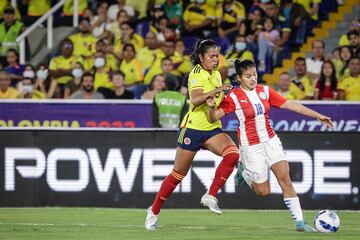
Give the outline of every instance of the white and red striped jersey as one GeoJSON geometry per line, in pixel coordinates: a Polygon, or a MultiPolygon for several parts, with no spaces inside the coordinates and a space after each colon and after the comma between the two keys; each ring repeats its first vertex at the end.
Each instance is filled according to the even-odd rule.
{"type": "Polygon", "coordinates": [[[267,141],[276,135],[269,121],[269,117],[270,105],[278,108],[287,100],[274,90],[267,86],[257,85],[255,89],[251,91],[248,91],[241,88],[232,89],[224,98],[219,107],[227,114],[234,111],[239,123],[238,134],[239,146],[247,146],[256,144],[267,141]]]}

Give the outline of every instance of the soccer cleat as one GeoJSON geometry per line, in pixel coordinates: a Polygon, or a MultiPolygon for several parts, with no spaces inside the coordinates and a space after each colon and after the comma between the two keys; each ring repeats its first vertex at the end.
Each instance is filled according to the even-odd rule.
{"type": "Polygon", "coordinates": [[[316,230],[308,225],[303,221],[299,221],[295,223],[296,227],[296,231],[305,232],[317,232],[316,230]]]}
{"type": "Polygon", "coordinates": [[[217,198],[211,195],[207,192],[202,196],[200,203],[204,206],[208,207],[211,211],[217,214],[221,215],[222,213],[221,209],[218,206],[218,202],[217,198]]]}
{"type": "Polygon", "coordinates": [[[145,224],[145,228],[148,230],[152,231],[157,229],[158,215],[155,215],[152,211],[152,206],[150,206],[147,210],[147,214],[145,224]]]}
{"type": "Polygon", "coordinates": [[[243,183],[244,179],[243,175],[242,177],[242,171],[243,173],[244,169],[243,165],[241,161],[239,161],[238,164],[237,172],[234,177],[235,181],[235,185],[238,186],[239,186],[243,183]]]}

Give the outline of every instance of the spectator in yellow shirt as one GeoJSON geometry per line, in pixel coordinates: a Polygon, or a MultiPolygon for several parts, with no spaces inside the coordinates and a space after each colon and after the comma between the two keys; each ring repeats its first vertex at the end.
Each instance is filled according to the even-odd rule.
{"type": "Polygon", "coordinates": [[[83,18],[80,23],[79,28],[80,33],[74,34],[69,37],[69,38],[73,43],[74,46],[73,55],[81,57],[88,57],[94,54],[96,50],[95,45],[97,41],[96,37],[93,36],[91,32],[91,27],[90,20],[86,18],[83,18]]]}
{"type": "Polygon", "coordinates": [[[146,35],[145,42],[145,46],[138,51],[137,52],[137,58],[140,62],[145,72],[149,70],[149,69],[153,64],[158,55],[162,52],[161,51],[158,47],[158,44],[155,33],[151,31],[149,31],[146,35]]]}
{"type": "Polygon", "coordinates": [[[339,59],[333,59],[333,61],[336,71],[336,76],[338,79],[349,74],[349,67],[348,69],[349,62],[353,55],[353,52],[350,46],[341,46],[339,50],[339,59]]]}
{"type": "Polygon", "coordinates": [[[161,63],[162,59],[166,57],[170,57],[173,61],[175,63],[174,59],[175,46],[175,42],[173,41],[167,41],[162,44],[161,45],[161,50],[162,50],[156,57],[156,59],[152,65],[152,66],[146,74],[145,76],[144,83],[148,85],[151,81],[153,79],[154,75],[162,73],[161,67],[161,63]]]}
{"type": "Polygon", "coordinates": [[[144,45],[144,40],[140,35],[135,32],[130,22],[123,22],[120,27],[121,33],[122,35],[120,39],[115,42],[114,47],[114,53],[120,60],[121,58],[121,51],[123,48],[123,44],[128,43],[130,43],[134,46],[136,51],[141,49],[144,45]]]}
{"type": "Polygon", "coordinates": [[[339,81],[338,87],[339,91],[339,96],[340,100],[356,101],[360,101],[360,58],[356,56],[350,59],[349,66],[350,71],[349,75],[342,78],[339,81]]]}
{"type": "MultiPolygon", "coordinates": [[[[112,49],[112,47],[108,45],[104,39],[101,39],[96,42],[96,51],[99,52],[99,51],[104,53],[105,55],[106,64],[105,62],[107,68],[111,69],[111,71],[115,71],[118,70],[118,61],[116,57],[114,55],[112,49]]],[[[89,57],[84,60],[84,68],[86,71],[90,71],[93,68],[94,64],[94,55],[90,57],[89,57]]]]}
{"type": "Polygon", "coordinates": [[[27,12],[27,17],[26,15],[23,19],[23,21],[26,26],[30,26],[38,19],[43,15],[47,13],[51,8],[51,0],[22,0],[22,4],[26,6],[27,6],[28,11],[27,12]]]}
{"type": "Polygon", "coordinates": [[[100,87],[111,89],[113,90],[114,87],[111,81],[110,77],[111,69],[106,66],[106,62],[105,55],[102,51],[97,51],[94,56],[94,65],[93,69],[94,75],[94,89],[96,90],[100,87]]]}
{"type": "Polygon", "coordinates": [[[306,67],[306,62],[305,58],[301,57],[298,57],[295,61],[295,70],[296,76],[292,78],[292,81],[303,94],[304,95],[300,96],[299,95],[300,99],[312,99],[314,98],[315,90],[315,84],[313,80],[306,75],[307,70],[306,67]]]}
{"type": "Polygon", "coordinates": [[[73,51],[73,44],[71,40],[67,39],[64,39],[60,45],[60,55],[51,59],[50,61],[49,68],[51,74],[56,80],[60,85],[65,85],[68,81],[72,79],[72,74],[71,74],[73,67],[77,61],[82,62],[83,62],[82,58],[78,57],[72,55],[73,51]]]}
{"type": "Polygon", "coordinates": [[[274,88],[275,88],[276,91],[284,97],[289,100],[299,100],[303,98],[304,97],[304,93],[298,88],[296,84],[291,81],[290,76],[288,72],[284,72],[280,74],[279,79],[277,83],[274,88]]]}
{"type": "Polygon", "coordinates": [[[242,3],[238,2],[235,2],[235,0],[224,0],[222,7],[221,4],[216,10],[216,14],[218,30],[218,35],[221,37],[227,37],[232,43],[237,33],[241,22],[246,16],[245,8],[242,3]]]}
{"type": "Polygon", "coordinates": [[[121,29],[121,25],[123,22],[127,22],[130,21],[130,17],[127,12],[123,9],[119,11],[117,15],[117,20],[115,21],[110,24],[109,29],[112,34],[115,43],[117,41],[121,38],[121,32],[120,27],[121,29]]]}
{"type": "MultiPolygon", "coordinates": [[[[349,28],[349,32],[355,30],[360,31],[360,19],[353,19],[350,24],[349,28]]],[[[348,38],[347,34],[343,34],[340,38],[338,44],[341,46],[350,45],[350,42],[348,38]]]]}
{"type": "Polygon", "coordinates": [[[19,84],[19,86],[20,98],[33,99],[45,99],[46,97],[42,92],[38,91],[34,85],[34,78],[23,77],[22,84],[19,84]]]}
{"type": "Polygon", "coordinates": [[[20,94],[15,88],[11,87],[10,88],[11,83],[11,79],[9,74],[5,71],[1,70],[0,73],[0,99],[13,99],[18,98],[20,94]]]}
{"type": "Polygon", "coordinates": [[[185,75],[191,72],[192,68],[192,64],[189,56],[185,55],[185,45],[182,39],[179,39],[175,41],[175,50],[174,54],[172,58],[174,65],[174,69],[173,73],[179,77],[181,77],[181,78],[185,75]]]}
{"type": "Polygon", "coordinates": [[[126,43],[123,47],[123,51],[122,52],[123,58],[120,65],[120,69],[125,75],[125,85],[128,90],[134,90],[131,88],[141,83],[143,83],[144,79],[143,70],[140,61],[135,57],[136,55],[136,51],[134,45],[130,43],[126,43]]]}
{"type": "Polygon", "coordinates": [[[206,3],[206,0],[195,0],[195,2],[190,4],[185,10],[183,15],[184,25],[184,29],[182,33],[183,37],[194,37],[204,38],[217,33],[214,27],[215,19],[216,18],[214,9],[206,3]]]}

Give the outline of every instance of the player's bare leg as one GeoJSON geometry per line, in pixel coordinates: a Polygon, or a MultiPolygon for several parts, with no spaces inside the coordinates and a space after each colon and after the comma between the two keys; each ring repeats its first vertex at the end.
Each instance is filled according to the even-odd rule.
{"type": "Polygon", "coordinates": [[[317,231],[306,224],[304,220],[302,211],[299,199],[296,193],[290,178],[290,170],[288,162],[284,160],[285,161],[280,161],[272,165],[271,169],[275,175],[283,193],[284,201],[290,212],[295,223],[297,232],[298,231],[313,232],[317,231]]]}

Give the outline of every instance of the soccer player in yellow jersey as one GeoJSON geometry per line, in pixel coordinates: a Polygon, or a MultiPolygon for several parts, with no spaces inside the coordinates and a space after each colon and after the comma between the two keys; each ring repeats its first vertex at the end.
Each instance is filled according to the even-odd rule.
{"type": "Polygon", "coordinates": [[[222,213],[217,204],[216,195],[219,189],[223,186],[233,170],[239,159],[239,154],[238,149],[232,139],[221,130],[221,122],[210,123],[207,118],[208,108],[206,102],[206,98],[215,96],[217,106],[223,98],[223,91],[231,89],[230,85],[222,85],[220,74],[216,69],[219,62],[219,48],[213,40],[203,40],[197,43],[196,49],[192,57],[194,67],[190,73],[188,86],[190,99],[190,105],[189,110],[184,118],[178,133],[177,147],[174,165],[172,172],[163,181],[160,189],[152,205],[148,208],[145,226],[146,230],[155,230],[157,226],[158,215],[163,204],[186,175],[198,150],[202,148],[208,149],[215,154],[223,156],[223,159],[217,168],[214,179],[209,190],[201,199],[201,203],[212,211],[218,214],[222,213]]]}

